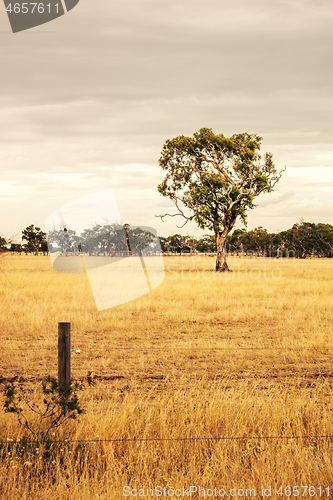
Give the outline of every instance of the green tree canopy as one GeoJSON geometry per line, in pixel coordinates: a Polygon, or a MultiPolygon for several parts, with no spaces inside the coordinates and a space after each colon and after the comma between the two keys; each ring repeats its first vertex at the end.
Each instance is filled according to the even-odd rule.
{"type": "Polygon", "coordinates": [[[39,227],[35,227],[34,225],[31,225],[22,231],[22,240],[28,242],[24,246],[29,252],[33,252],[37,255],[39,251],[46,252],[48,251],[46,233],[42,231],[39,227]]]}

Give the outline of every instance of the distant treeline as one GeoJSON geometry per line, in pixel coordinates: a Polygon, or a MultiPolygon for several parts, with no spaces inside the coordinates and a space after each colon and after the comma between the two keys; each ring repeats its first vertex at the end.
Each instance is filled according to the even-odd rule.
{"type": "MultiPolygon", "coordinates": [[[[250,231],[243,229],[236,229],[227,237],[227,253],[237,255],[242,254],[248,255],[274,257],[289,257],[304,258],[312,256],[332,258],[333,254],[333,225],[320,223],[301,222],[295,224],[288,230],[276,233],[269,233],[266,229],[259,227],[250,231]]],[[[125,251],[130,241],[133,251],[139,251],[150,246],[153,254],[157,250],[155,237],[148,230],[130,229],[129,225],[125,225],[125,232],[119,231],[122,226],[112,225],[96,226],[77,236],[74,231],[67,230],[67,234],[62,231],[54,231],[54,235],[49,235],[50,251],[54,250],[54,244],[61,252],[74,251],[79,242],[84,252],[111,254],[115,251],[125,251]]],[[[162,252],[168,254],[197,253],[215,252],[216,248],[214,235],[205,235],[198,239],[191,236],[183,236],[178,234],[166,237],[160,237],[162,252]]],[[[37,254],[42,253],[47,254],[49,249],[46,234],[40,228],[30,224],[22,233],[22,244],[17,243],[0,236],[0,250],[4,251],[32,253],[37,254]]]]}
{"type": "MultiPolygon", "coordinates": [[[[227,253],[236,255],[243,254],[248,255],[274,257],[289,257],[304,258],[312,256],[323,257],[332,257],[333,253],[333,227],[329,224],[319,223],[317,224],[303,221],[293,225],[291,229],[276,233],[269,233],[266,229],[259,227],[250,231],[243,229],[235,229],[227,238],[227,253]]],[[[196,239],[190,236],[183,236],[177,234],[165,238],[160,237],[162,251],[170,254],[175,253],[211,252],[215,252],[215,239],[214,235],[204,235],[201,239],[196,239]]]]}
{"type": "Polygon", "coordinates": [[[49,252],[58,252],[65,255],[82,252],[92,255],[104,255],[108,256],[121,255],[137,255],[143,252],[153,254],[161,251],[158,242],[158,238],[151,232],[147,228],[133,227],[127,224],[123,225],[105,223],[107,224],[95,224],[93,227],[85,229],[81,234],[77,234],[76,231],[68,228],[51,230],[48,235],[39,228],[31,225],[22,231],[22,244],[6,240],[6,239],[0,236],[0,247],[3,251],[33,253],[37,255],[40,253],[46,254],[49,252]]]}

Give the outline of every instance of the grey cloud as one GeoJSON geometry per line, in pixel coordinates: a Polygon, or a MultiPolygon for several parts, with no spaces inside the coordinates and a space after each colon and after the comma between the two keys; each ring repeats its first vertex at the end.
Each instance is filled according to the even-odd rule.
{"type": "MultiPolygon", "coordinates": [[[[138,192],[144,197],[149,186],[154,191],[163,174],[156,163],[164,141],[179,134],[190,135],[204,125],[227,135],[243,131],[258,133],[264,137],[263,150],[272,151],[277,165],[292,168],[319,165],[332,166],[332,69],[331,64],[333,7],[330,1],[288,0],[263,1],[177,0],[101,0],[93,3],[81,0],[79,5],[67,15],[51,24],[32,36],[27,33],[2,35],[1,53],[2,75],[0,83],[0,155],[2,178],[6,181],[14,181],[12,197],[35,198],[28,211],[31,217],[43,218],[52,205],[93,189],[104,188],[106,182],[115,183],[124,196],[126,180],[132,191],[138,183],[138,192]],[[125,175],[119,176],[117,169],[123,169],[125,175]]],[[[283,198],[285,186],[291,193],[301,188],[295,178],[289,177],[275,188],[283,198]]],[[[267,208],[280,205],[275,193],[267,197],[267,208]]],[[[9,29],[4,15],[0,20],[0,30],[9,29]]],[[[259,205],[250,219],[264,216],[259,205]]],[[[297,203],[288,207],[297,214],[297,203]]]]}
{"type": "Polygon", "coordinates": [[[307,85],[327,81],[327,73],[330,63],[332,9],[314,8],[307,2],[300,9],[296,3],[277,2],[272,6],[265,2],[237,3],[219,2],[160,2],[154,5],[150,2],[114,2],[100,1],[94,13],[88,5],[77,8],[79,21],[74,25],[74,13],[66,18],[66,25],[72,21],[71,30],[54,33],[44,37],[42,46],[39,39],[28,39],[23,48],[19,43],[23,35],[7,44],[2,86],[7,89],[7,97],[28,99],[48,102],[87,98],[122,99],[140,96],[186,95],[189,91],[195,93],[234,88],[257,92],[299,83],[306,78],[307,85]],[[22,77],[15,82],[11,77],[15,66],[27,84],[22,87],[22,77]],[[39,76],[39,84],[34,85],[36,72],[39,76]]]}

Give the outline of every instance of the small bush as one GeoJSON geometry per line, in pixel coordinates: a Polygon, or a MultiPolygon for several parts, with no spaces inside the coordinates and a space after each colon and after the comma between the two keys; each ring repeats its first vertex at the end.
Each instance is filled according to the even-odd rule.
{"type": "MultiPolygon", "coordinates": [[[[0,382],[3,386],[3,391],[4,401],[3,408],[6,413],[11,413],[16,415],[19,423],[25,430],[24,438],[29,442],[29,440],[44,444],[49,442],[51,430],[55,436],[55,431],[67,421],[70,419],[75,419],[84,411],[78,399],[78,391],[83,390],[83,383],[70,381],[59,385],[56,379],[48,376],[46,380],[42,382],[42,394],[41,401],[37,402],[27,394],[22,385],[17,385],[0,376],[0,382]]],[[[86,378],[89,385],[93,383],[90,371],[86,378]]]]}

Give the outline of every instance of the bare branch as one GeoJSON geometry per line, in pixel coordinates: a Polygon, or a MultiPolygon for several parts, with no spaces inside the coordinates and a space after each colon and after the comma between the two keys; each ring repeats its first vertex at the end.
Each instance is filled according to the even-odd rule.
{"type": "Polygon", "coordinates": [[[178,200],[182,202],[182,199],[178,197],[175,197],[174,201],[177,209],[178,209],[178,213],[174,214],[170,214],[156,215],[155,213],[155,217],[160,217],[163,223],[164,221],[163,219],[167,216],[172,217],[182,216],[185,220],[184,224],[182,226],[178,226],[176,227],[181,228],[183,227],[190,221],[194,219],[195,215],[190,216],[186,216],[183,211],[184,210],[181,210],[178,204],[178,200]]]}

